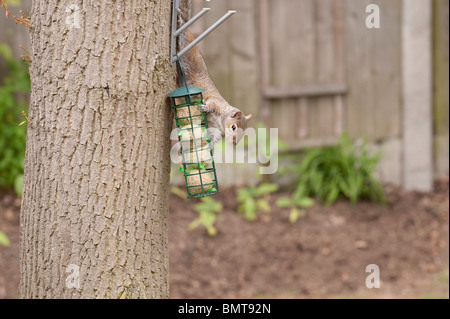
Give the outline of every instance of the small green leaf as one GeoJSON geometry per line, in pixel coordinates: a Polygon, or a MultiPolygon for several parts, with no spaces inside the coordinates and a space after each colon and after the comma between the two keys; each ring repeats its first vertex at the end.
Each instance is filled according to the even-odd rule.
{"type": "Polygon", "coordinates": [[[339,196],[339,188],[336,186],[335,185],[328,193],[326,203],[327,205],[331,205],[331,204],[335,203],[339,196]]]}
{"type": "Polygon", "coordinates": [[[267,214],[271,212],[271,207],[269,203],[264,199],[258,199],[256,202],[257,209],[262,212],[267,214]]]}
{"type": "Polygon", "coordinates": [[[239,189],[238,192],[238,201],[241,203],[245,203],[245,202],[247,199],[252,197],[249,191],[250,190],[244,189],[239,189]]]}
{"type": "Polygon", "coordinates": [[[199,218],[195,220],[189,224],[188,228],[189,230],[193,230],[202,224],[201,223],[201,222],[199,218]]]}
{"type": "Polygon", "coordinates": [[[302,200],[303,198],[307,197],[306,191],[305,193],[300,185],[299,186],[295,192],[293,198],[294,205],[298,202],[302,200]]]}
{"type": "Polygon", "coordinates": [[[304,198],[298,200],[295,204],[299,207],[304,208],[308,208],[313,206],[315,202],[314,201],[313,199],[308,197],[304,197],[304,198]]]}
{"type": "Polygon", "coordinates": [[[6,247],[9,247],[10,245],[10,241],[8,237],[2,232],[0,230],[0,245],[2,245],[6,247]]]}
{"type": "Polygon", "coordinates": [[[277,200],[276,204],[278,207],[285,208],[293,206],[294,204],[293,200],[288,198],[281,198],[277,200]]]}
{"type": "Polygon", "coordinates": [[[248,221],[254,221],[256,218],[256,204],[253,198],[247,198],[244,204],[244,212],[245,216],[248,221]]]}
{"type": "Polygon", "coordinates": [[[258,197],[270,194],[275,192],[278,191],[279,187],[277,184],[273,184],[266,183],[259,185],[255,190],[255,197],[258,197]]]}
{"type": "Polygon", "coordinates": [[[217,219],[216,214],[223,210],[222,204],[216,201],[210,197],[202,198],[200,203],[194,206],[194,209],[199,213],[199,217],[195,220],[189,225],[189,229],[193,229],[199,226],[203,226],[207,232],[209,236],[216,236],[217,231],[214,225],[217,219]]]}
{"type": "Polygon", "coordinates": [[[296,223],[299,218],[300,214],[300,211],[296,208],[295,208],[291,210],[289,217],[289,222],[292,224],[296,223]]]}
{"type": "Polygon", "coordinates": [[[211,227],[207,227],[206,229],[209,236],[214,237],[217,235],[217,231],[215,227],[213,226],[209,226],[211,227]]]}
{"type": "Polygon", "coordinates": [[[177,196],[183,199],[186,199],[187,195],[183,190],[178,187],[174,186],[171,189],[171,193],[172,193],[177,196]]]}
{"type": "Polygon", "coordinates": [[[8,5],[17,6],[21,4],[23,2],[20,0],[7,0],[4,2],[8,5]]]}
{"type": "Polygon", "coordinates": [[[19,174],[15,179],[14,184],[14,189],[17,195],[17,196],[21,197],[22,196],[23,186],[23,174],[19,174]]]}

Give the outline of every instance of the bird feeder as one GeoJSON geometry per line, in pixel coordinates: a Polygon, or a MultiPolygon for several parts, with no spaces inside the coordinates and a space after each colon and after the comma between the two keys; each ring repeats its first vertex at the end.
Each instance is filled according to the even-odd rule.
{"type": "Polygon", "coordinates": [[[180,58],[233,15],[237,12],[230,9],[226,14],[179,52],[177,54],[176,45],[177,37],[185,30],[210,10],[209,8],[205,8],[177,30],[179,9],[181,5],[181,0],[172,0],[172,27],[170,57],[171,64],[177,62],[179,77],[183,86],[170,94],[174,111],[176,124],[179,132],[178,136],[182,159],[182,166],[180,169],[184,174],[189,199],[196,198],[200,198],[213,195],[219,193],[216,172],[209,132],[206,113],[202,111],[201,107],[204,103],[203,96],[203,89],[187,85],[183,70],[181,65],[180,58]]]}
{"type": "MultiPolygon", "coordinates": [[[[178,137],[182,160],[182,166],[180,170],[184,175],[189,199],[200,198],[217,194],[219,192],[216,172],[209,132],[206,113],[200,109],[204,103],[203,94],[204,90],[199,88],[186,85],[176,90],[169,95],[171,99],[178,131],[178,137]]],[[[180,76],[184,79],[184,74],[180,76]]]]}

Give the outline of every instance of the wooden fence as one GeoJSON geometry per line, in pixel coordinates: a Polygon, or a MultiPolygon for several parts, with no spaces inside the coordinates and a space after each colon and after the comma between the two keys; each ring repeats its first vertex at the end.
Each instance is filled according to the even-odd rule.
{"type": "MultiPolygon", "coordinates": [[[[255,112],[268,126],[280,128],[280,137],[293,146],[321,144],[333,141],[345,130],[353,137],[365,136],[371,140],[400,137],[401,131],[401,0],[390,0],[376,1],[382,7],[390,9],[383,12],[382,29],[375,30],[366,28],[366,6],[374,1],[368,0],[240,0],[212,2],[212,11],[209,17],[198,23],[196,31],[201,30],[231,7],[239,12],[203,44],[203,51],[213,78],[225,97],[248,112],[255,112]]],[[[197,8],[201,7],[204,1],[197,1],[197,8]]]]}

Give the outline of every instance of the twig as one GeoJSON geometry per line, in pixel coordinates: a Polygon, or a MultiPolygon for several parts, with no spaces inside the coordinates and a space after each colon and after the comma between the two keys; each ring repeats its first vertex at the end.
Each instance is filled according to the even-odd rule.
{"type": "Polygon", "coordinates": [[[26,115],[25,111],[21,110],[23,111],[21,112],[23,116],[24,116],[26,120],[21,122],[18,126],[21,126],[27,122],[30,123],[29,117],[26,115]]]}
{"type": "Polygon", "coordinates": [[[21,45],[18,46],[22,49],[22,50],[26,52],[26,54],[22,54],[21,57],[28,65],[30,65],[32,61],[31,59],[31,55],[33,55],[21,45]]]}
{"type": "Polygon", "coordinates": [[[23,14],[19,17],[15,15],[9,10],[4,2],[4,0],[0,0],[0,8],[3,8],[5,11],[5,15],[7,19],[10,15],[12,17],[16,20],[16,24],[19,23],[23,25],[28,28],[30,28],[31,27],[31,23],[30,18],[28,15],[24,14],[22,10],[20,10],[20,13],[23,14]]]}

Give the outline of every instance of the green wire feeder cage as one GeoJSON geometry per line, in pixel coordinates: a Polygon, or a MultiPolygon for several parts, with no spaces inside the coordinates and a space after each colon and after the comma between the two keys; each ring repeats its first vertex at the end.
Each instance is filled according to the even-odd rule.
{"type": "Polygon", "coordinates": [[[178,130],[178,138],[180,145],[182,161],[182,166],[179,170],[184,173],[185,181],[188,193],[188,199],[199,198],[214,195],[219,193],[215,166],[208,128],[206,113],[200,110],[199,107],[204,104],[203,95],[204,90],[196,87],[187,86],[181,65],[178,61],[178,69],[180,78],[184,86],[176,90],[169,95],[171,99],[174,110],[175,118],[178,130]]]}

